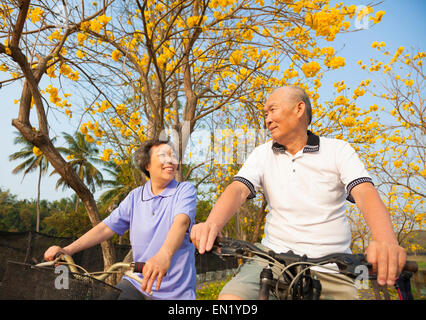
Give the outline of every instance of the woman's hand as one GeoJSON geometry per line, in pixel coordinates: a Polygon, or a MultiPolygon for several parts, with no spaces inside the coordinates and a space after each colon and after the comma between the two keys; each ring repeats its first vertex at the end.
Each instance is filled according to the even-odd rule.
{"type": "Polygon", "coordinates": [[[151,294],[153,284],[155,280],[157,280],[156,287],[157,292],[160,288],[163,277],[165,276],[170,266],[172,255],[162,248],[158,253],[148,260],[146,262],[143,269],[143,273],[142,290],[150,294],[151,294]]]}
{"type": "Polygon", "coordinates": [[[63,254],[70,255],[66,250],[58,246],[52,246],[48,248],[44,254],[44,259],[47,261],[53,261],[55,258],[57,254],[63,254]]]}

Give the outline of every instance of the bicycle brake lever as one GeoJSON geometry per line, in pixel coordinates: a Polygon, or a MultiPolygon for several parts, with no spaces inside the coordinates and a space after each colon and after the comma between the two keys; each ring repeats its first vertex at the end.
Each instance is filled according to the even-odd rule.
{"type": "Polygon", "coordinates": [[[219,239],[221,240],[216,240],[214,245],[213,248],[217,249],[213,251],[213,253],[221,257],[228,256],[237,256],[242,254],[244,250],[240,243],[231,239],[223,238],[219,239]]]}
{"type": "Polygon", "coordinates": [[[370,271],[371,269],[371,264],[367,262],[365,256],[362,254],[357,254],[355,255],[349,254],[345,255],[340,255],[339,257],[335,258],[332,262],[336,263],[339,268],[339,271],[344,274],[350,277],[355,278],[360,275],[363,271],[359,269],[359,266],[366,266],[370,271]]]}

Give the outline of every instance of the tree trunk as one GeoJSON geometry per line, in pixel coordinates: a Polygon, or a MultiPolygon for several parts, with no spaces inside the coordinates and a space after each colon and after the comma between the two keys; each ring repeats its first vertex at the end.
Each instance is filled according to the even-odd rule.
{"type": "Polygon", "coordinates": [[[75,209],[75,213],[77,213],[79,204],[79,198],[77,194],[76,195],[75,209]]]}
{"type": "Polygon", "coordinates": [[[36,212],[36,232],[39,232],[40,220],[40,192],[41,186],[42,168],[42,162],[40,162],[39,170],[38,185],[37,193],[36,212]]]}
{"type": "MultiPolygon", "coordinates": [[[[17,128],[24,138],[40,149],[47,159],[68,184],[77,194],[84,204],[93,227],[100,222],[100,217],[97,206],[92,193],[85,185],[70,165],[66,162],[58,151],[54,146],[49,136],[49,128],[48,121],[41,94],[38,85],[43,75],[47,69],[48,62],[52,60],[54,56],[58,54],[68,36],[77,30],[77,26],[72,29],[67,29],[62,40],[53,50],[50,54],[44,57],[40,57],[36,68],[32,69],[30,64],[27,58],[20,48],[19,44],[25,22],[27,17],[30,4],[30,0],[20,1],[18,17],[14,26],[9,48],[11,57],[19,66],[25,78],[23,89],[21,95],[18,118],[12,120],[12,125],[17,128]],[[35,110],[38,122],[38,129],[32,126],[30,121],[31,103],[32,99],[35,106],[35,110]]],[[[115,253],[111,240],[101,243],[104,260],[104,267],[107,268],[115,262],[115,253]]],[[[6,53],[6,47],[0,43],[0,54],[6,53]]]]}
{"type": "MultiPolygon", "coordinates": [[[[35,145],[40,149],[51,164],[64,179],[82,201],[87,211],[92,226],[96,226],[101,221],[98,209],[92,193],[85,185],[78,176],[70,164],[65,161],[53,145],[49,137],[42,133],[43,132],[33,130],[31,125],[24,123],[18,119],[13,119],[12,123],[27,140],[35,145]]],[[[107,268],[115,262],[115,251],[111,240],[108,240],[101,243],[104,262],[104,268],[107,268]]],[[[114,279],[112,278],[106,281],[111,284],[114,284],[114,279]]]]}

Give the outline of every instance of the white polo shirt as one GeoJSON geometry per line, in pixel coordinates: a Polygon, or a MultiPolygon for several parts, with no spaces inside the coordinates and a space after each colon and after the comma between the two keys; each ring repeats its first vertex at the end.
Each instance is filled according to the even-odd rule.
{"type": "Polygon", "coordinates": [[[259,188],[263,188],[268,205],[269,212],[266,217],[265,234],[261,244],[279,253],[291,250],[300,255],[306,254],[310,258],[315,258],[334,253],[350,253],[351,232],[345,213],[346,209],[345,200],[354,201],[350,193],[353,187],[361,183],[368,182],[373,183],[363,164],[350,144],[342,140],[319,137],[308,131],[308,144],[294,156],[287,152],[284,146],[272,141],[262,144],[254,149],[234,179],[243,183],[250,189],[251,193],[248,198],[253,198],[259,188]]]}

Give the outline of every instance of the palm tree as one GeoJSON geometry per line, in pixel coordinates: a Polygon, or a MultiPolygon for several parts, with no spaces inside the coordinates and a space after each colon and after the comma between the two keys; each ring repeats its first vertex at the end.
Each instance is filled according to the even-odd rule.
{"type": "MultiPolygon", "coordinates": [[[[41,153],[41,151],[28,141],[19,133],[15,132],[16,136],[14,139],[14,144],[19,144],[24,146],[20,151],[14,153],[9,156],[9,161],[24,159],[26,160],[13,169],[12,173],[17,174],[23,172],[23,177],[21,183],[27,174],[36,170],[39,170],[38,181],[37,193],[36,212],[36,232],[39,232],[40,220],[40,200],[41,180],[42,176],[47,172],[49,165],[47,158],[41,153]]],[[[54,142],[56,138],[52,138],[52,142],[54,142]]]]}
{"type": "MultiPolygon", "coordinates": [[[[103,177],[101,172],[96,168],[94,164],[100,164],[103,162],[95,156],[100,152],[95,145],[85,140],[85,137],[82,133],[78,132],[73,136],[67,133],[63,132],[63,135],[68,147],[61,147],[57,148],[59,152],[66,156],[70,164],[76,171],[81,180],[86,183],[87,187],[94,193],[97,186],[101,186],[103,182],[103,177]]],[[[57,180],[56,189],[62,186],[63,190],[69,186],[62,176],[57,180]]],[[[79,197],[76,196],[75,210],[77,210],[79,203],[79,197]]],[[[49,175],[57,174],[56,169],[49,175]]]]}

